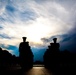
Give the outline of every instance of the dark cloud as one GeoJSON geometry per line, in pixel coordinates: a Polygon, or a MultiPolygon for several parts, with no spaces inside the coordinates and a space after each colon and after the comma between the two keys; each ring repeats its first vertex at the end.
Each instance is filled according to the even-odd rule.
{"type": "Polygon", "coordinates": [[[10,5],[7,5],[6,8],[7,11],[13,13],[17,10],[12,6],[10,5]]]}
{"type": "Polygon", "coordinates": [[[3,12],[1,16],[0,14],[0,22],[3,23],[7,22],[10,23],[14,23],[14,16],[15,16],[14,12],[16,11],[14,7],[10,5],[6,5],[4,12],[3,12]]]}
{"type": "Polygon", "coordinates": [[[2,24],[0,27],[0,30],[3,29],[2,24]]]}
{"type": "Polygon", "coordinates": [[[24,7],[24,9],[19,9],[20,7],[19,8],[11,2],[8,2],[5,7],[5,10],[0,17],[1,22],[15,23],[15,19],[18,20],[22,21],[22,22],[31,20],[35,20],[38,16],[37,17],[36,13],[31,9],[29,7],[27,11],[24,7]]]}
{"type": "Polygon", "coordinates": [[[44,42],[42,43],[48,43],[52,42],[52,39],[55,38],[57,38],[61,41],[57,41],[60,43],[60,50],[65,50],[66,49],[72,52],[76,52],[76,28],[75,26],[72,30],[65,34],[60,35],[56,35],[48,38],[44,38],[40,39],[44,42]]]}
{"type": "Polygon", "coordinates": [[[41,38],[42,41],[47,43],[48,42],[51,40],[47,38],[41,38]]]}
{"type": "MultiPolygon", "coordinates": [[[[76,36],[71,36],[70,40],[69,38],[64,38],[63,41],[61,43],[60,41],[61,48],[62,50],[66,49],[72,52],[76,52],[76,45],[75,47],[76,43],[76,36]],[[65,41],[64,42],[65,39],[67,40],[65,41]]],[[[75,35],[76,35],[76,34],[75,33],[75,35]]]]}
{"type": "Polygon", "coordinates": [[[9,4],[10,5],[6,5],[4,12],[3,12],[1,16],[0,14],[0,22],[3,23],[7,22],[10,23],[14,23],[15,21],[14,22],[15,13],[14,13],[16,10],[13,6],[9,4]]]}
{"type": "Polygon", "coordinates": [[[62,41],[59,42],[64,42],[69,41],[76,38],[76,34],[70,35],[69,35],[65,34],[67,35],[62,35],[63,39],[62,41]]]}
{"type": "Polygon", "coordinates": [[[0,38],[11,39],[15,37],[11,37],[5,34],[0,34],[0,38]]]}
{"type": "Polygon", "coordinates": [[[61,35],[56,35],[52,36],[48,38],[41,38],[41,39],[43,43],[48,43],[52,42],[53,38],[56,38],[60,36],[61,35]]]}
{"type": "Polygon", "coordinates": [[[22,12],[20,11],[19,10],[20,15],[19,13],[20,18],[22,21],[35,20],[37,17],[36,13],[31,10],[27,10],[22,12]]]}
{"type": "Polygon", "coordinates": [[[60,3],[60,4],[68,9],[71,9],[73,5],[74,6],[76,4],[76,0],[55,0],[55,2],[60,3]]]}
{"type": "Polygon", "coordinates": [[[49,0],[34,0],[36,3],[40,4],[48,1],[49,0]]]}
{"type": "Polygon", "coordinates": [[[5,22],[14,23],[14,18],[12,17],[12,15],[9,16],[7,16],[7,14],[5,14],[7,17],[4,17],[4,16],[0,16],[0,23],[5,23],[5,22]],[[10,17],[11,16],[11,17],[10,17]],[[11,18],[12,17],[12,18],[11,18]]]}
{"type": "Polygon", "coordinates": [[[75,28],[71,30],[68,34],[64,36],[65,35],[62,35],[63,39],[64,40],[60,41],[61,47],[63,49],[67,49],[72,52],[76,52],[76,45],[75,47],[76,43],[76,26],[75,28]]]}
{"type": "Polygon", "coordinates": [[[1,15],[0,18],[0,22],[2,22],[6,21],[5,18],[4,19],[1,15]]]}

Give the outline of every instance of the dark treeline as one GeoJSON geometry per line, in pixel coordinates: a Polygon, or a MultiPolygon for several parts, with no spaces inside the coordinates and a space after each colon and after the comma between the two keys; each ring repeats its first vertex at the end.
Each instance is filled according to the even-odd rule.
{"type": "Polygon", "coordinates": [[[6,65],[8,67],[10,65],[17,64],[18,62],[18,57],[17,57],[14,55],[13,55],[6,50],[2,50],[2,48],[0,48],[0,70],[2,68],[6,68],[6,65]]]}
{"type": "Polygon", "coordinates": [[[60,75],[65,75],[68,73],[72,74],[71,73],[73,74],[75,71],[74,67],[75,69],[76,67],[76,53],[72,53],[67,50],[62,51],[59,49],[60,45],[61,44],[57,43],[57,38],[55,38],[53,39],[54,43],[50,43],[50,46],[49,44],[48,48],[45,53],[43,57],[44,58],[44,62],[45,68],[47,68],[54,72],[55,73],[56,71],[56,75],[58,73],[60,73],[60,75]],[[61,73],[62,73],[63,74],[61,74],[61,73]]]}

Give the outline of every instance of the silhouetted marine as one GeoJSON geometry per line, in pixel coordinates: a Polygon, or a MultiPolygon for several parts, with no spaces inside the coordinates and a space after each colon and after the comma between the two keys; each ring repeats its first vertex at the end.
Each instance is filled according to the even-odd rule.
{"type": "Polygon", "coordinates": [[[33,65],[33,54],[29,45],[29,42],[26,42],[26,37],[21,37],[23,38],[23,42],[20,43],[19,47],[19,51],[20,63],[21,67],[27,69],[27,68],[31,68],[33,65]]]}

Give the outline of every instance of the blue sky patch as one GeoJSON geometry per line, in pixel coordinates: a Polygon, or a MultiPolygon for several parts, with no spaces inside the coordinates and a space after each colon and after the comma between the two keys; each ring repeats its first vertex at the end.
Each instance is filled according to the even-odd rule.
{"type": "Polygon", "coordinates": [[[6,9],[8,12],[13,12],[11,13],[15,12],[15,8],[13,6],[9,5],[8,6],[7,4],[6,9]]]}

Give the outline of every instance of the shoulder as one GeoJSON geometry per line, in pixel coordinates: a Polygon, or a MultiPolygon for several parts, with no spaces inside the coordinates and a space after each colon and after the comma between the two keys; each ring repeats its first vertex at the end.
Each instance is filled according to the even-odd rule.
{"type": "Polygon", "coordinates": [[[22,42],[18,45],[22,45],[24,43],[22,42]]]}

